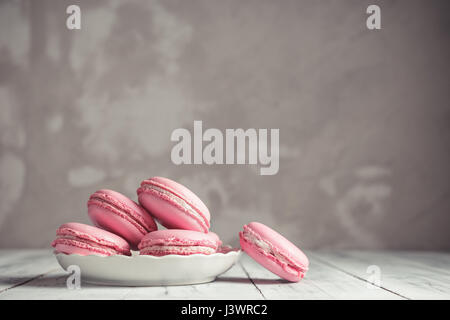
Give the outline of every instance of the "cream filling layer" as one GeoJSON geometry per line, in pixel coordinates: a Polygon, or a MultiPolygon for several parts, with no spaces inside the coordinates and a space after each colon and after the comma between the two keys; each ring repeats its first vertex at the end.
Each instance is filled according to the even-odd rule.
{"type": "Polygon", "coordinates": [[[147,184],[143,186],[147,189],[149,189],[154,190],[167,196],[172,200],[185,209],[192,215],[199,219],[199,220],[203,222],[205,218],[201,216],[194,208],[181,198],[174,194],[160,187],[153,185],[147,184]]]}
{"type": "Polygon", "coordinates": [[[298,270],[302,270],[299,266],[292,264],[292,262],[283,255],[275,251],[269,243],[259,238],[252,233],[247,230],[244,230],[243,233],[244,239],[249,242],[254,244],[263,250],[267,253],[273,256],[278,260],[287,265],[293,269],[298,270]]]}
{"type": "Polygon", "coordinates": [[[141,252],[145,253],[146,252],[163,252],[170,251],[189,252],[200,252],[210,254],[214,253],[217,251],[214,249],[209,247],[197,246],[167,246],[156,245],[152,246],[149,246],[142,249],[141,248],[141,252]]]}
{"type": "Polygon", "coordinates": [[[58,235],[55,241],[57,242],[59,240],[72,240],[87,244],[88,245],[95,248],[101,249],[113,254],[120,254],[121,252],[111,247],[107,246],[103,246],[96,243],[92,241],[86,239],[80,238],[74,237],[76,236],[66,235],[58,235]]]}
{"type": "Polygon", "coordinates": [[[92,197],[88,200],[90,201],[92,200],[101,202],[114,208],[120,212],[126,217],[130,220],[127,221],[131,223],[135,226],[136,226],[139,231],[145,235],[150,229],[150,228],[145,222],[138,219],[133,215],[127,212],[122,208],[100,197],[94,196],[90,196],[92,197]]]}

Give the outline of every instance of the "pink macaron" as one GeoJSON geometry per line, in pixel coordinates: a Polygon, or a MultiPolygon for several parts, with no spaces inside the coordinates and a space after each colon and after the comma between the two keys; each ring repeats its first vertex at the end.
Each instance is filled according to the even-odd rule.
{"type": "Polygon", "coordinates": [[[174,254],[175,255],[182,255],[203,254],[207,255],[216,253],[221,242],[216,234],[205,233],[191,230],[171,229],[165,229],[152,232],[148,234],[144,237],[139,245],[140,253],[142,255],[162,256],[174,254]]]}
{"type": "Polygon", "coordinates": [[[158,177],[153,177],[142,182],[140,187],[137,191],[139,203],[146,209],[165,227],[171,229],[181,229],[197,231],[207,233],[210,226],[210,212],[204,203],[191,191],[184,186],[176,182],[166,178],[158,177]]]}
{"type": "Polygon", "coordinates": [[[242,228],[245,229],[239,235],[241,248],[258,263],[270,271],[284,279],[294,282],[298,282],[303,278],[309,267],[309,261],[305,254],[296,246],[274,230],[258,222],[252,222],[242,228]]]}
{"type": "Polygon", "coordinates": [[[131,255],[130,247],[127,241],[117,235],[102,229],[84,224],[72,222],[61,225],[57,230],[56,235],[56,239],[52,242],[52,246],[59,252],[67,254],[92,255],[108,256],[115,255],[131,255]]]}
{"type": "Polygon", "coordinates": [[[121,236],[129,242],[132,248],[136,248],[143,237],[149,232],[157,230],[157,226],[151,215],[147,212],[138,204],[127,197],[117,192],[110,190],[102,189],[91,195],[88,202],[88,214],[95,225],[121,236]]]}

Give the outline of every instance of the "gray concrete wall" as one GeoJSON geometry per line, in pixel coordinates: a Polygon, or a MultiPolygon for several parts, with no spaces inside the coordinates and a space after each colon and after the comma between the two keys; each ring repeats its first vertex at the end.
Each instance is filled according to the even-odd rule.
{"type": "Polygon", "coordinates": [[[450,249],[450,160],[449,1],[237,1],[55,1],[0,1],[0,247],[48,247],[58,225],[70,221],[87,222],[86,202],[90,194],[100,188],[111,188],[137,199],[135,192],[141,180],[156,175],[165,176],[184,183],[202,198],[212,212],[212,228],[227,242],[236,243],[237,234],[243,224],[254,220],[267,223],[304,248],[385,248],[450,249]],[[202,120],[204,128],[280,128],[280,170],[275,176],[261,176],[256,165],[174,165],[170,159],[172,130],[183,127],[192,130],[193,120],[202,120]],[[382,30],[371,31],[366,28],[366,9],[370,3],[379,4],[382,10],[382,30]],[[67,30],[65,8],[71,3],[79,4],[82,11],[82,30],[67,30]]]}

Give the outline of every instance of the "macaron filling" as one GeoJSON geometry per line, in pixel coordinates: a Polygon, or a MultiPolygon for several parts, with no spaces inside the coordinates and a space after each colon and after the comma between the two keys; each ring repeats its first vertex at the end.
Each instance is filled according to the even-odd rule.
{"type": "Polygon", "coordinates": [[[204,254],[208,255],[216,252],[216,249],[210,247],[200,246],[174,246],[156,245],[145,247],[140,251],[140,255],[153,255],[158,256],[172,254],[184,255],[199,254],[204,254]]]}
{"type": "Polygon", "coordinates": [[[124,210],[124,208],[120,207],[109,201],[95,194],[93,194],[90,198],[88,202],[88,206],[91,205],[95,205],[101,207],[107,208],[108,209],[112,209],[115,213],[119,215],[131,223],[144,235],[148,233],[152,229],[142,221],[132,214],[124,210]]]}
{"type": "Polygon", "coordinates": [[[205,223],[205,219],[199,212],[183,199],[177,195],[161,187],[151,184],[145,184],[140,187],[151,192],[155,192],[167,198],[172,201],[184,211],[188,213],[192,217],[200,224],[203,229],[208,229],[208,223],[205,223]]]}
{"type": "Polygon", "coordinates": [[[120,251],[112,247],[105,246],[85,239],[79,238],[72,236],[59,236],[52,242],[52,246],[55,247],[58,245],[73,246],[78,247],[83,249],[88,248],[95,252],[103,254],[112,255],[117,255],[122,254],[129,255],[130,252],[120,251]]]}
{"type": "Polygon", "coordinates": [[[256,233],[245,225],[244,230],[241,234],[243,238],[246,242],[250,243],[257,247],[259,251],[277,261],[278,261],[284,265],[289,269],[296,273],[305,273],[308,269],[300,266],[294,262],[285,255],[277,250],[271,243],[263,239],[256,233]]]}
{"type": "Polygon", "coordinates": [[[70,254],[74,253],[82,255],[96,254],[104,256],[117,255],[131,255],[129,243],[124,239],[110,232],[96,227],[74,222],[61,225],[56,232],[56,238],[51,245],[59,252],[70,254]]]}
{"type": "Polygon", "coordinates": [[[159,256],[172,254],[179,255],[204,254],[209,255],[217,252],[217,249],[221,241],[215,233],[207,234],[196,231],[176,229],[167,229],[165,230],[160,230],[149,233],[142,239],[138,246],[141,255],[143,254],[159,256]]]}

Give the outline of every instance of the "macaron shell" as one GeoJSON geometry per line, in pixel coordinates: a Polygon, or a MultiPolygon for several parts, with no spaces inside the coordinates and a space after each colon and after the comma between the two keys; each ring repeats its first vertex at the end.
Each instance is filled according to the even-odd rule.
{"type": "Polygon", "coordinates": [[[102,250],[104,249],[80,245],[80,243],[75,241],[69,241],[65,243],[60,243],[53,245],[56,251],[61,253],[70,254],[76,254],[85,256],[88,255],[93,255],[108,256],[112,255],[106,250],[102,250]]]}
{"type": "Polygon", "coordinates": [[[93,206],[89,208],[88,214],[94,224],[98,227],[102,228],[118,235],[124,238],[129,242],[133,249],[135,249],[145,234],[144,234],[132,223],[124,217],[117,214],[109,210],[102,208],[93,206]]]}
{"type": "Polygon", "coordinates": [[[147,192],[141,192],[138,197],[139,201],[143,207],[147,209],[160,224],[169,229],[181,229],[197,231],[206,233],[208,231],[208,227],[197,219],[191,216],[177,206],[168,199],[153,193],[147,192]]]}
{"type": "Polygon", "coordinates": [[[208,235],[211,236],[216,242],[217,240],[218,246],[222,246],[222,242],[220,238],[215,232],[210,231],[209,230],[208,235]]]}
{"type": "Polygon", "coordinates": [[[273,257],[267,254],[255,245],[248,242],[244,240],[242,236],[240,236],[240,244],[243,251],[245,252],[253,259],[262,266],[273,273],[282,278],[292,282],[299,282],[304,276],[304,272],[296,272],[293,270],[288,268],[273,257]]]}
{"type": "Polygon", "coordinates": [[[179,196],[199,211],[200,211],[207,221],[211,220],[210,219],[210,213],[207,207],[199,197],[185,186],[170,179],[162,177],[154,177],[149,179],[152,183],[168,190],[179,196]]]}
{"type": "Polygon", "coordinates": [[[127,240],[131,244],[133,248],[136,248],[143,236],[147,233],[157,229],[156,223],[147,211],[132,200],[121,194],[112,190],[102,189],[92,194],[88,202],[88,214],[94,224],[99,227],[107,230],[119,235],[127,240]]]}
{"type": "Polygon", "coordinates": [[[248,228],[252,231],[257,234],[263,239],[270,243],[280,253],[287,257],[298,265],[303,269],[307,270],[309,266],[309,261],[307,257],[298,247],[288,240],[283,236],[274,230],[267,226],[261,223],[257,222],[252,222],[247,225],[243,229],[248,228]]]}
{"type": "Polygon", "coordinates": [[[189,247],[185,247],[181,246],[179,247],[170,248],[162,247],[158,248],[158,250],[148,250],[148,248],[143,248],[140,252],[141,255],[164,256],[167,255],[183,255],[188,256],[186,255],[200,254],[209,255],[215,253],[216,251],[210,248],[206,247],[197,246],[189,247]]]}
{"type": "Polygon", "coordinates": [[[58,235],[70,235],[79,238],[83,238],[96,243],[103,245],[113,246],[120,250],[129,250],[130,248],[128,243],[126,240],[119,236],[106,230],[85,224],[81,223],[73,222],[62,224],[58,229],[56,233],[58,235]]]}
{"type": "Polygon", "coordinates": [[[149,213],[142,207],[134,201],[122,194],[118,192],[112,190],[106,189],[102,189],[97,191],[91,195],[90,200],[94,197],[96,197],[120,210],[134,220],[135,220],[149,232],[157,229],[157,225],[149,213]]]}
{"type": "Polygon", "coordinates": [[[177,246],[195,246],[195,245],[212,247],[217,248],[220,243],[220,239],[218,238],[217,234],[213,233],[206,233],[189,230],[173,229],[165,229],[163,230],[159,230],[149,233],[144,237],[139,245],[140,249],[146,246],[160,245],[177,246]]]}
{"type": "Polygon", "coordinates": [[[159,230],[148,234],[144,237],[139,245],[140,253],[142,255],[149,255],[160,256],[173,254],[178,255],[207,254],[205,255],[216,253],[220,242],[217,235],[188,230],[172,229],[168,229],[164,230],[159,230]]]}
{"type": "Polygon", "coordinates": [[[166,178],[160,177],[155,177],[142,181],[141,186],[137,191],[139,203],[145,208],[164,226],[168,228],[184,229],[198,231],[207,233],[210,226],[210,212],[204,203],[194,193],[184,186],[176,182],[166,178]],[[185,203],[193,209],[191,211],[179,203],[180,199],[185,203]],[[162,190],[148,189],[148,185],[158,188],[162,190]],[[167,194],[161,191],[164,190],[167,194]]]}
{"type": "Polygon", "coordinates": [[[241,248],[258,263],[270,271],[287,280],[297,282],[301,280],[308,269],[309,265],[309,261],[305,254],[296,246],[284,237],[274,230],[258,222],[252,222],[243,227],[244,231],[239,233],[241,248]]]}
{"type": "Polygon", "coordinates": [[[56,231],[57,238],[52,242],[52,246],[58,251],[68,254],[77,254],[84,255],[95,254],[108,256],[114,254],[120,254],[131,255],[130,247],[127,241],[115,234],[99,228],[80,223],[73,223],[62,224],[56,231]]]}

